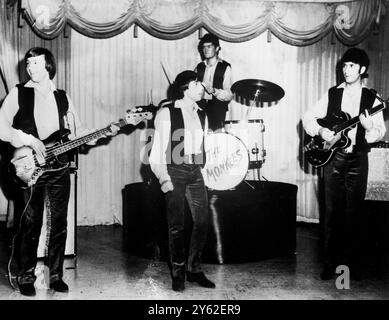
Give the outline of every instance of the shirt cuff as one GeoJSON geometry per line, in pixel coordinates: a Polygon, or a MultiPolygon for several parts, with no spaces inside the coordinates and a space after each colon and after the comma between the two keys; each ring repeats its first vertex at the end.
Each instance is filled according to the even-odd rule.
{"type": "Polygon", "coordinates": [[[215,89],[215,96],[218,100],[228,102],[232,100],[232,95],[226,91],[222,89],[215,89]]]}
{"type": "Polygon", "coordinates": [[[161,186],[165,183],[169,181],[171,181],[171,179],[168,173],[164,174],[159,177],[159,182],[161,186]]]}
{"type": "Polygon", "coordinates": [[[373,127],[371,130],[366,131],[365,136],[367,142],[369,143],[373,143],[379,140],[380,140],[381,136],[380,131],[379,129],[373,127]]]}
{"type": "Polygon", "coordinates": [[[13,141],[12,145],[17,148],[19,147],[32,145],[31,144],[31,143],[34,137],[32,135],[24,133],[23,131],[19,130],[15,130],[16,135],[17,139],[13,139],[13,141]]]}
{"type": "Polygon", "coordinates": [[[322,127],[318,124],[316,120],[312,121],[306,125],[306,131],[308,134],[309,135],[313,137],[314,136],[319,135],[319,131],[322,127]]]}

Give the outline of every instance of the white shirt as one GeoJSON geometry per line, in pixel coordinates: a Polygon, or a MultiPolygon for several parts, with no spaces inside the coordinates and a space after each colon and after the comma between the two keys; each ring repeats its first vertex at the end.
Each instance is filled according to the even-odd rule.
{"type": "MultiPolygon", "coordinates": [[[[321,127],[316,120],[325,117],[327,113],[328,101],[328,93],[325,93],[317,103],[304,114],[303,119],[303,126],[306,132],[311,136],[318,135],[321,127]]],[[[341,108],[342,111],[348,113],[353,118],[359,115],[360,105],[362,90],[365,86],[364,85],[355,87],[346,87],[344,82],[336,88],[344,88],[342,99],[341,108]]],[[[382,139],[386,131],[385,125],[382,112],[378,112],[370,118],[373,120],[373,129],[365,132],[365,137],[368,143],[372,143],[382,139]]],[[[351,151],[356,142],[356,136],[357,128],[356,126],[347,133],[351,143],[347,150],[347,151],[351,151]]],[[[380,104],[380,100],[375,99],[373,106],[374,107],[380,104]]]]}
{"type": "MultiPolygon", "coordinates": [[[[155,128],[155,132],[151,151],[149,161],[151,168],[154,173],[162,185],[163,181],[170,180],[167,170],[167,164],[171,163],[171,156],[173,157],[179,155],[173,151],[173,155],[166,155],[168,146],[170,141],[170,132],[171,128],[170,115],[170,110],[167,108],[162,108],[157,114],[154,122],[155,128]]],[[[208,130],[208,122],[206,117],[205,121],[204,132],[203,130],[197,112],[200,109],[196,103],[189,106],[184,104],[181,100],[176,100],[174,106],[176,108],[181,108],[184,122],[184,128],[182,132],[173,133],[173,139],[179,141],[180,136],[184,135],[184,151],[185,155],[194,154],[198,154],[202,152],[202,144],[205,134],[208,130]]],[[[182,148],[178,147],[180,151],[182,148]]]]}

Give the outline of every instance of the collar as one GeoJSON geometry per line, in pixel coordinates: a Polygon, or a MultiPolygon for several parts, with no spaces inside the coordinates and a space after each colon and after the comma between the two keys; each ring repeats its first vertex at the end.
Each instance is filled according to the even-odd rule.
{"type": "MultiPolygon", "coordinates": [[[[190,107],[188,105],[184,104],[183,100],[176,100],[174,106],[176,108],[185,109],[190,110],[190,107]]],[[[193,109],[191,110],[197,112],[198,110],[202,111],[202,108],[199,107],[197,103],[193,102],[192,107],[193,109]]]]}
{"type": "MultiPolygon", "coordinates": [[[[30,88],[37,88],[39,85],[35,82],[34,82],[31,80],[30,80],[23,86],[30,88]]],[[[54,83],[50,79],[50,91],[56,91],[56,87],[54,83]]]]}
{"type": "MultiPolygon", "coordinates": [[[[346,87],[346,83],[344,82],[342,83],[336,87],[338,88],[336,89],[345,89],[346,87]]],[[[361,88],[367,88],[366,83],[365,85],[364,80],[361,85],[361,88]]]]}
{"type": "Polygon", "coordinates": [[[204,60],[203,61],[206,67],[210,67],[211,68],[216,66],[219,62],[221,63],[222,61],[223,60],[218,57],[216,63],[212,66],[211,66],[208,64],[206,59],[204,60]]]}

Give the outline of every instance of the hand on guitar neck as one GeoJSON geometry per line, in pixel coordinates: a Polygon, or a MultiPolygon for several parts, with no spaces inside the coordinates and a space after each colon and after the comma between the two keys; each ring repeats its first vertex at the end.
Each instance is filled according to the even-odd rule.
{"type": "MultiPolygon", "coordinates": [[[[92,146],[96,145],[97,141],[103,138],[109,137],[116,136],[118,132],[120,129],[121,128],[113,123],[111,123],[110,127],[109,125],[109,130],[103,134],[102,135],[102,136],[87,143],[85,144],[92,146]]],[[[94,132],[98,131],[98,129],[89,129],[91,130],[86,129],[82,134],[81,137],[94,132]]],[[[77,138],[73,133],[72,133],[68,135],[69,140],[73,140],[77,138]]]]}
{"type": "Polygon", "coordinates": [[[359,118],[361,124],[364,128],[366,131],[370,131],[373,128],[374,124],[371,116],[366,109],[365,112],[360,115],[359,118]]]}

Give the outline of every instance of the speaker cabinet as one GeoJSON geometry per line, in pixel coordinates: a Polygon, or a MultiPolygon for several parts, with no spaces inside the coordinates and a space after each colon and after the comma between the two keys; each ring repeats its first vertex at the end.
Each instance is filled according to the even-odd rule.
{"type": "MultiPolygon", "coordinates": [[[[65,256],[76,256],[76,197],[77,185],[76,187],[77,179],[77,171],[75,171],[70,174],[70,196],[68,206],[68,211],[67,220],[68,224],[67,227],[67,236],[65,252],[65,256]]],[[[47,232],[47,213],[45,208],[44,212],[43,221],[39,243],[37,253],[38,258],[42,258],[47,256],[48,235],[47,232]]]]}

